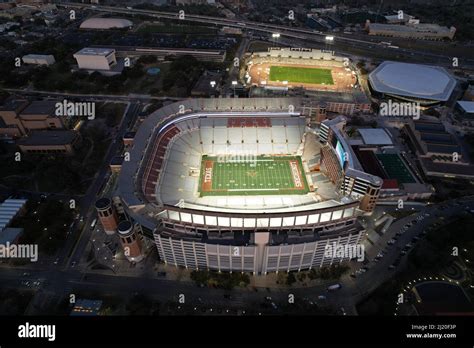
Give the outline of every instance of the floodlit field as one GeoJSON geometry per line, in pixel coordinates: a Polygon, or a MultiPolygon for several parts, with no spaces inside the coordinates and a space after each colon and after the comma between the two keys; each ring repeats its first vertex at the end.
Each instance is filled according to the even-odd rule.
{"type": "Polygon", "coordinates": [[[269,79],[272,81],[287,81],[290,83],[299,83],[320,84],[333,85],[334,83],[330,69],[314,68],[295,67],[281,66],[270,66],[270,72],[269,79]]]}
{"type": "Polygon", "coordinates": [[[400,156],[396,154],[376,154],[377,157],[390,178],[393,179],[397,179],[401,183],[415,183],[416,181],[410,173],[400,156]]]}
{"type": "Polygon", "coordinates": [[[200,182],[200,192],[201,196],[217,195],[261,195],[296,194],[304,194],[308,192],[308,185],[305,178],[300,157],[294,156],[258,156],[251,160],[242,161],[220,160],[216,157],[203,156],[201,165],[200,182]]]}

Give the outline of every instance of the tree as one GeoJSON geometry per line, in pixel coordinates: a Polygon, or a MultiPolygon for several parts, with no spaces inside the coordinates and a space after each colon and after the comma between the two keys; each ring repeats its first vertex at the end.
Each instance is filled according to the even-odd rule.
{"type": "Polygon", "coordinates": [[[296,280],[295,276],[293,272],[289,272],[286,280],[286,284],[289,286],[290,286],[296,282],[296,280]]]}
{"type": "Polygon", "coordinates": [[[144,55],[146,56],[141,56],[137,61],[138,63],[143,64],[152,64],[157,62],[157,57],[153,55],[144,55]]]}
{"type": "Polygon", "coordinates": [[[152,305],[152,301],[151,300],[148,296],[141,294],[137,294],[130,299],[126,307],[129,312],[130,315],[147,315],[150,313],[150,309],[152,305]]]}

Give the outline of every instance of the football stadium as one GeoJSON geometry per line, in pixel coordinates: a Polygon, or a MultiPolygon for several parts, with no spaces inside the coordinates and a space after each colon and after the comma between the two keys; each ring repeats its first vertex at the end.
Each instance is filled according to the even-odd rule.
{"type": "Polygon", "coordinates": [[[247,84],[273,89],[284,88],[294,88],[301,87],[310,90],[333,91],[343,92],[352,90],[357,82],[357,75],[351,68],[350,61],[346,58],[335,56],[332,51],[327,51],[299,48],[271,48],[266,52],[254,52],[247,64],[247,71],[245,77],[247,84]]]}
{"type": "Polygon", "coordinates": [[[370,214],[376,203],[382,180],[363,171],[346,139],[344,117],[321,123],[321,127],[308,127],[311,111],[304,98],[213,98],[186,100],[167,105],[148,116],[137,131],[130,153],[130,160],[123,163],[119,179],[119,194],[126,213],[145,236],[154,240],[161,261],[171,265],[195,269],[249,272],[256,274],[283,271],[297,271],[345,261],[342,257],[325,253],[326,246],[331,244],[350,245],[359,243],[365,231],[356,219],[360,214],[370,214]]]}

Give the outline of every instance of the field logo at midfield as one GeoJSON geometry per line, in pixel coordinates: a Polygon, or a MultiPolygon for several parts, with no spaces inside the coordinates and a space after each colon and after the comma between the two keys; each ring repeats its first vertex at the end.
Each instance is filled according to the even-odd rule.
{"type": "Polygon", "coordinates": [[[420,117],[420,103],[416,102],[393,102],[390,98],[388,102],[382,102],[380,105],[380,109],[379,113],[381,116],[400,117],[411,117],[415,120],[418,120],[420,117]]]}
{"type": "Polygon", "coordinates": [[[365,249],[364,245],[360,244],[339,244],[334,242],[334,243],[325,245],[325,251],[324,256],[328,258],[352,259],[356,258],[358,262],[364,261],[365,249]]]}
{"type": "Polygon", "coordinates": [[[298,167],[298,163],[295,161],[289,161],[292,173],[294,183],[296,188],[303,188],[303,184],[301,178],[298,167]]]}

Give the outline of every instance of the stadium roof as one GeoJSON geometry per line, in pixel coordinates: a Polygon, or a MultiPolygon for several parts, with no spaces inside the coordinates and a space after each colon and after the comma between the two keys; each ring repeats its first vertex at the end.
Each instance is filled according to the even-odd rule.
{"type": "Polygon", "coordinates": [[[366,129],[358,129],[358,131],[363,139],[364,143],[368,145],[392,145],[393,143],[391,139],[385,130],[381,128],[368,128],[366,129]]]}
{"type": "Polygon", "coordinates": [[[80,26],[81,29],[102,29],[123,28],[127,28],[133,26],[132,22],[126,19],[112,18],[91,18],[84,21],[80,26]]]}
{"type": "Polygon", "coordinates": [[[27,199],[6,199],[0,206],[0,215],[3,215],[0,219],[0,231],[3,231],[9,224],[16,215],[22,208],[26,203],[27,199]]]}
{"type": "Polygon", "coordinates": [[[372,87],[376,92],[407,97],[437,101],[447,101],[451,95],[456,84],[456,79],[449,74],[445,69],[441,67],[388,61],[385,61],[374,70],[369,76],[369,80],[372,87]]]}
{"type": "Polygon", "coordinates": [[[461,107],[464,112],[469,113],[474,113],[474,101],[458,101],[457,104],[461,107]]]}

